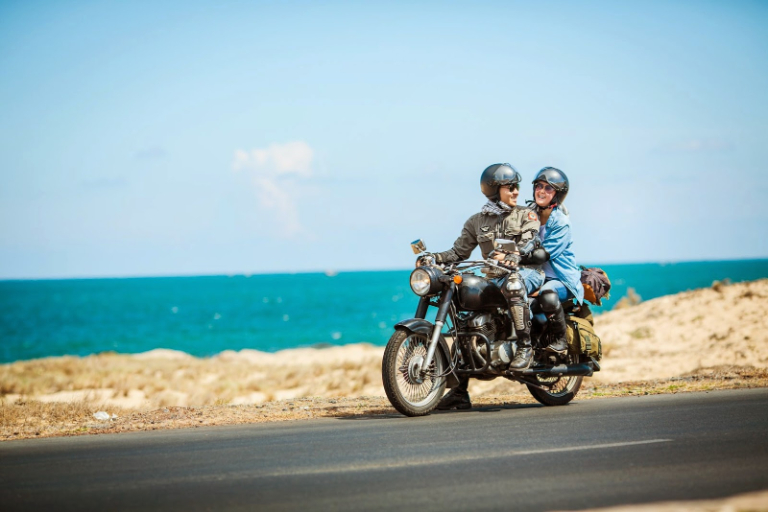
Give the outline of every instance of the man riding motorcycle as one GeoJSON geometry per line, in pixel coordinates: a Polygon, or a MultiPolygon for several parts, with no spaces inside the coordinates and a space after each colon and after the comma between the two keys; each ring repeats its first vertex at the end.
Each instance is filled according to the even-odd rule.
{"type": "MultiPolygon", "coordinates": [[[[538,216],[534,210],[517,205],[521,176],[509,163],[491,165],[482,172],[480,183],[482,193],[489,199],[479,213],[472,216],[465,222],[462,232],[451,249],[432,255],[437,263],[449,263],[468,259],[475,247],[480,246],[483,258],[492,257],[502,262],[518,259],[518,254],[498,254],[494,249],[494,239],[511,239],[530,253],[536,245],[540,224],[538,216]]],[[[525,285],[525,290],[509,290],[505,283],[506,278],[500,278],[499,286],[506,299],[517,328],[517,351],[509,366],[512,370],[523,370],[528,368],[533,358],[530,333],[531,319],[527,295],[538,288],[543,282],[543,274],[537,263],[521,264],[519,271],[525,285]]],[[[438,409],[466,409],[471,407],[468,391],[468,377],[463,377],[457,386],[447,393],[438,405],[438,409]]]]}

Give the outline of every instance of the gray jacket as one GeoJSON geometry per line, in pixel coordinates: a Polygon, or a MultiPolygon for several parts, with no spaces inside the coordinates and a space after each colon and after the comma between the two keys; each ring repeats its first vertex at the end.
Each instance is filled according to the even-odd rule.
{"type": "Polygon", "coordinates": [[[435,254],[436,261],[440,263],[448,263],[468,259],[475,248],[480,244],[483,258],[487,258],[493,247],[492,240],[500,238],[513,240],[521,245],[530,240],[537,234],[540,226],[540,221],[534,210],[521,206],[515,206],[509,214],[501,215],[478,213],[470,217],[465,223],[461,234],[455,241],[452,249],[435,254]]]}

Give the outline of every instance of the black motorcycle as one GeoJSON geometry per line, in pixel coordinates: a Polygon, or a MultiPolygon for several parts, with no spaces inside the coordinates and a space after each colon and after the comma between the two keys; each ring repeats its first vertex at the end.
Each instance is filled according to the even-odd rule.
{"type": "MultiPolygon", "coordinates": [[[[572,345],[564,356],[543,350],[549,344],[545,324],[534,325],[531,332],[534,360],[528,369],[510,371],[508,366],[516,351],[515,324],[500,286],[523,286],[516,263],[502,265],[494,259],[443,264],[436,264],[421,240],[412,243],[413,250],[425,264],[417,267],[410,275],[410,287],[420,297],[415,317],[398,323],[385,349],[382,365],[382,376],[386,395],[396,410],[407,416],[420,416],[428,414],[436,408],[447,386],[457,386],[459,376],[490,380],[500,377],[525,384],[535,399],[544,405],[565,405],[575,397],[585,376],[590,376],[601,368],[595,359],[581,354],[572,345]],[[438,308],[433,323],[425,319],[430,307],[438,308]]],[[[572,303],[563,305],[569,316],[576,314],[572,303]]],[[[506,244],[507,251],[514,242],[497,240],[497,246],[506,244]]]]}

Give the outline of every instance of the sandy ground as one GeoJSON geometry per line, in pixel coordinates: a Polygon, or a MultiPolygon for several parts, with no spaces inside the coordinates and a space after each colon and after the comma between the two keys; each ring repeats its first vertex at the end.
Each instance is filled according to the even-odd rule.
{"type": "MultiPolygon", "coordinates": [[[[180,352],[161,349],[135,355],[107,353],[84,357],[57,357],[0,365],[0,440],[45,436],[270,421],[327,416],[395,413],[384,396],[381,380],[382,347],[359,344],[340,347],[288,350],[272,354],[253,350],[229,351],[202,360],[180,352]],[[105,411],[111,419],[99,422],[92,414],[105,411]]],[[[602,371],[585,381],[578,399],[741,387],[768,387],[768,278],[757,281],[709,288],[663,297],[604,314],[596,318],[596,330],[603,340],[602,371]]],[[[533,402],[524,386],[498,378],[489,382],[473,381],[470,386],[473,402],[479,405],[533,402]]]]}
{"type": "Polygon", "coordinates": [[[629,505],[596,509],[591,509],[595,512],[717,512],[768,512],[768,490],[760,492],[748,493],[731,497],[725,499],[709,500],[667,502],[637,505],[629,505]]]}
{"type": "Polygon", "coordinates": [[[609,312],[596,318],[595,330],[603,341],[604,358],[602,365],[603,370],[594,377],[597,382],[608,382],[668,378],[703,368],[722,365],[753,366],[757,368],[768,368],[768,278],[756,281],[729,285],[716,284],[712,287],[654,299],[629,308],[609,312]]]}

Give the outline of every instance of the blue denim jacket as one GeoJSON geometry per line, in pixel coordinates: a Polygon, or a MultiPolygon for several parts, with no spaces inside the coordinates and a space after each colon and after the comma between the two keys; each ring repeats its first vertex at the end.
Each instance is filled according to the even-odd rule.
{"type": "Polygon", "coordinates": [[[546,224],[546,234],[541,244],[550,256],[550,263],[558,278],[574,296],[580,304],[584,302],[584,291],[581,281],[581,273],[572,250],[572,234],[569,217],[561,211],[559,207],[554,207],[546,224]]]}

